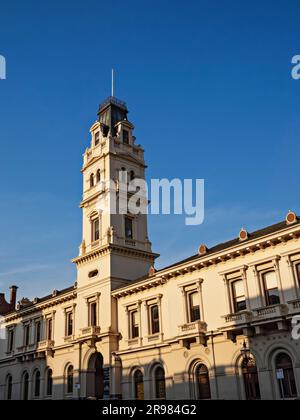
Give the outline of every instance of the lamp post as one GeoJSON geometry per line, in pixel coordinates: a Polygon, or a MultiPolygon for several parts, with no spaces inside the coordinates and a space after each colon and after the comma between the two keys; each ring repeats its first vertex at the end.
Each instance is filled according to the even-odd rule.
{"type": "Polygon", "coordinates": [[[246,364],[251,360],[250,351],[249,346],[248,348],[246,343],[244,339],[244,341],[242,347],[240,351],[246,364]]]}

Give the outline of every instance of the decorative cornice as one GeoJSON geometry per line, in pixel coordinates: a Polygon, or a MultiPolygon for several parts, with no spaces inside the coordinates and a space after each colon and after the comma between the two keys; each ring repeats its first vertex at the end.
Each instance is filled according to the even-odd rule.
{"type": "MultiPolygon", "coordinates": [[[[297,224],[297,229],[289,227],[276,233],[268,234],[263,237],[250,240],[244,243],[241,243],[209,255],[199,256],[191,261],[187,261],[159,271],[152,277],[136,283],[130,284],[114,291],[112,295],[116,297],[119,297],[131,294],[150,288],[155,282],[164,281],[164,283],[170,279],[207,268],[211,266],[216,266],[221,263],[249,254],[252,254],[263,249],[274,246],[287,241],[298,238],[300,235],[300,226],[297,224]]],[[[272,260],[272,257],[271,257],[265,260],[272,260]]],[[[257,261],[251,265],[257,265],[257,261]]],[[[240,269],[241,265],[237,268],[240,269]]]]}
{"type": "Polygon", "coordinates": [[[141,258],[152,261],[160,255],[154,253],[136,249],[130,248],[125,247],[113,244],[109,244],[96,249],[91,251],[84,255],[76,257],[71,261],[78,266],[83,264],[94,260],[102,256],[115,252],[123,255],[134,256],[138,258],[141,258]]]}
{"type": "Polygon", "coordinates": [[[4,317],[6,322],[11,322],[18,319],[19,318],[30,315],[38,311],[42,311],[69,301],[76,299],[77,295],[77,291],[73,291],[58,297],[50,297],[46,300],[42,302],[38,303],[11,313],[4,317]]]}

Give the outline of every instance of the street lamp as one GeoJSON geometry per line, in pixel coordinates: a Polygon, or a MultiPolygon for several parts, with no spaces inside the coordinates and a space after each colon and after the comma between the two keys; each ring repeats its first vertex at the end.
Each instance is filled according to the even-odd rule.
{"type": "Polygon", "coordinates": [[[250,359],[251,361],[250,350],[249,348],[248,348],[246,343],[244,339],[244,341],[242,347],[240,351],[242,355],[244,360],[247,363],[250,359]]]}

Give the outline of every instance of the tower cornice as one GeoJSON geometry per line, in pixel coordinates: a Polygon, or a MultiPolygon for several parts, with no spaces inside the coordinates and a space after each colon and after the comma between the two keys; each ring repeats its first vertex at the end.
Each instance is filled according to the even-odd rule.
{"type": "Polygon", "coordinates": [[[83,255],[75,258],[71,261],[78,266],[87,263],[107,254],[116,253],[120,255],[125,255],[142,259],[149,261],[153,261],[160,256],[154,253],[136,249],[113,244],[109,244],[98,248],[83,255]]]}

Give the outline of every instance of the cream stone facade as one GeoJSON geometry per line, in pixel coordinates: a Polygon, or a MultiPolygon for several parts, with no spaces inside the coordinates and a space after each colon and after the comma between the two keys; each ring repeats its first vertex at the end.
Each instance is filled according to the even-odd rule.
{"type": "Polygon", "coordinates": [[[146,215],[113,214],[99,210],[99,199],[105,199],[106,206],[111,206],[112,187],[102,180],[114,179],[117,192],[119,172],[126,172],[130,178],[145,178],[144,152],[133,135],[133,125],[128,121],[126,104],[111,96],[100,107],[98,120],[91,128],[91,146],[84,152],[83,173],[83,198],[81,204],[83,219],[83,236],[78,256],[73,261],[77,267],[77,282],[67,290],[55,290],[45,298],[23,299],[16,305],[16,287],[12,287],[10,303],[5,302],[4,294],[0,294],[0,310],[6,335],[0,342],[0,399],[64,399],[87,398],[111,399],[266,399],[298,398],[300,391],[300,356],[299,341],[292,337],[292,318],[300,313],[300,223],[294,212],[289,212],[285,221],[250,234],[243,230],[232,240],[209,249],[203,244],[195,256],[159,271],[153,268],[158,255],[153,253],[148,236],[146,215]]]}

